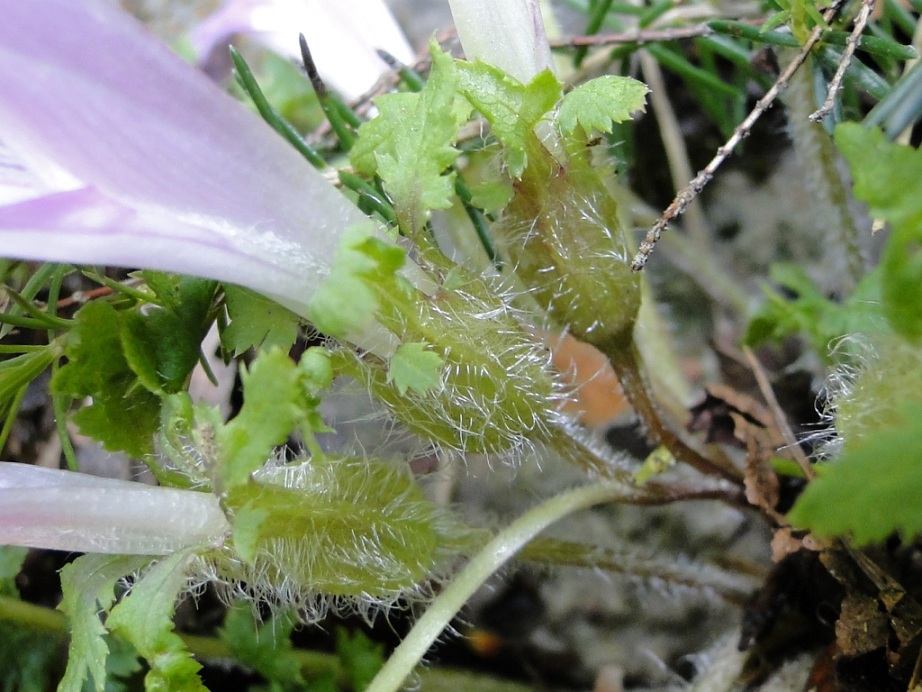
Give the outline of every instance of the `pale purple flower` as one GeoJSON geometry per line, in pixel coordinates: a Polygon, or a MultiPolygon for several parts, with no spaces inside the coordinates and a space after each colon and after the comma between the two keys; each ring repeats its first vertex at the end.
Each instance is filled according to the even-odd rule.
{"type": "MultiPolygon", "coordinates": [[[[39,2],[0,1],[0,182],[6,192],[0,199],[0,255],[8,258],[149,268],[201,276],[248,286],[302,314],[330,265],[344,229],[369,220],[263,122],[169,50],[108,0],[43,0],[39,2]]],[[[213,494],[165,489],[3,463],[0,467],[0,543],[83,551],[156,554],[220,539],[228,526],[213,494]]]]}
{"type": "MultiPolygon", "coordinates": [[[[0,196],[0,255],[10,258],[148,268],[190,274],[245,285],[304,315],[316,287],[327,274],[344,229],[369,220],[259,119],[180,59],[107,0],[0,0],[0,145],[0,182],[10,194],[0,196]]],[[[214,494],[159,488],[13,464],[0,464],[0,543],[97,552],[161,554],[196,545],[220,543],[229,528],[214,494]]],[[[521,4],[530,20],[523,42],[489,43],[478,49],[463,36],[470,54],[503,67],[524,82],[549,63],[544,56],[545,39],[532,3],[521,4]]],[[[515,35],[522,25],[487,26],[490,37],[515,35]]],[[[520,21],[502,14],[495,21],[520,21]]],[[[456,11],[470,2],[454,0],[456,11]]]]}
{"type": "Polygon", "coordinates": [[[304,34],[311,49],[312,56],[324,81],[349,100],[356,99],[368,91],[388,68],[376,53],[376,49],[384,49],[408,65],[414,61],[413,51],[386,4],[380,0],[228,0],[217,12],[207,18],[191,32],[191,42],[201,62],[212,63],[214,52],[225,52],[227,44],[234,35],[242,34],[250,36],[280,55],[300,62],[299,33],[304,34]]]}
{"type": "Polygon", "coordinates": [[[0,205],[0,255],[10,258],[150,268],[201,276],[248,286],[303,314],[318,282],[326,275],[343,230],[368,219],[264,123],[177,56],[108,0],[43,0],[39,2],[0,1],[0,135],[5,145],[43,185],[32,199],[0,205]]]}

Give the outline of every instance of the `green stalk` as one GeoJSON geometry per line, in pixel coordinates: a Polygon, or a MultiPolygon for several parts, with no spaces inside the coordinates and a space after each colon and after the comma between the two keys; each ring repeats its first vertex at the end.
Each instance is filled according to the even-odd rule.
{"type": "Polygon", "coordinates": [[[693,65],[685,58],[661,44],[651,43],[646,46],[646,50],[655,57],[658,62],[665,67],[691,83],[699,85],[705,89],[715,93],[734,98],[738,97],[740,93],[739,89],[721,80],[712,73],[693,65]]]}
{"type": "Polygon", "coordinates": [[[6,445],[9,436],[15,423],[19,410],[26,393],[28,385],[24,385],[15,394],[9,404],[8,414],[3,422],[2,428],[0,428],[0,449],[4,449],[6,445]]]}
{"type": "MultiPolygon", "coordinates": [[[[77,461],[76,454],[67,426],[68,418],[68,410],[72,402],[69,396],[52,393],[52,407],[54,414],[55,425],[68,469],[75,472],[79,471],[79,465],[77,461]]],[[[56,359],[52,364],[52,382],[61,364],[60,359],[56,359]]]]}
{"type": "Polygon", "coordinates": [[[832,233],[831,242],[824,242],[822,246],[827,252],[827,270],[831,275],[840,277],[834,286],[838,291],[849,292],[865,273],[865,262],[860,249],[859,233],[849,207],[849,196],[837,166],[839,157],[832,140],[822,125],[809,120],[809,115],[816,107],[812,78],[812,63],[808,62],[793,75],[783,99],[788,113],[788,131],[795,151],[801,159],[806,173],[806,182],[815,204],[822,213],[825,227],[832,233]],[[829,265],[828,260],[836,254],[844,260],[845,271],[829,265]]]}
{"type": "Polygon", "coordinates": [[[388,660],[368,688],[368,692],[396,692],[434,642],[477,589],[495,572],[536,536],[551,524],[572,513],[598,504],[628,499],[631,494],[622,484],[601,483],[582,487],[557,495],[528,511],[496,535],[465,567],[439,595],[388,660]]]}
{"type": "Polygon", "coordinates": [[[262,118],[299,152],[310,163],[317,169],[323,169],[327,164],[317,151],[307,144],[295,128],[276,111],[267,100],[247,64],[232,45],[229,49],[239,83],[244,90],[250,97],[262,118]]]}
{"type": "Polygon", "coordinates": [[[658,408],[650,395],[650,388],[645,374],[642,369],[640,357],[635,342],[622,340],[612,340],[601,349],[609,359],[626,395],[645,430],[647,437],[654,443],[666,447],[676,460],[688,464],[704,474],[718,476],[737,484],[741,481],[742,475],[737,469],[721,465],[705,457],[688,445],[664,424],[658,408]]]}
{"type": "Polygon", "coordinates": [[[476,235],[489,259],[497,270],[502,270],[503,262],[492,238],[486,217],[483,212],[472,204],[472,193],[464,180],[458,172],[455,177],[455,190],[461,201],[465,211],[475,230],[476,235]]]}
{"type": "MultiPolygon", "coordinates": [[[[61,265],[50,263],[45,263],[39,267],[37,271],[29,278],[25,285],[19,293],[24,300],[30,303],[49,279],[61,267],[67,265],[61,265]]],[[[15,325],[9,324],[2,324],[0,327],[0,338],[4,337],[12,330],[15,325]]],[[[20,308],[13,306],[7,314],[20,315],[20,308]]]]}
{"type": "Polygon", "coordinates": [[[367,204],[369,209],[378,213],[390,226],[397,227],[397,218],[393,208],[387,198],[367,182],[357,175],[340,169],[338,177],[343,186],[357,194],[361,203],[367,204]]]}
{"type": "Polygon", "coordinates": [[[410,91],[417,92],[421,91],[425,86],[426,81],[424,77],[415,70],[403,64],[388,52],[382,49],[377,49],[378,56],[393,70],[396,71],[402,82],[410,91]]]}
{"type": "Polygon", "coordinates": [[[88,278],[97,283],[110,289],[116,294],[123,295],[140,303],[154,303],[156,299],[153,293],[140,290],[131,286],[126,283],[117,281],[110,278],[93,270],[87,269],[82,269],[82,273],[88,278]]]}
{"type": "MultiPolygon", "coordinates": [[[[67,618],[62,612],[5,596],[0,596],[0,621],[16,623],[60,639],[67,637],[70,629],[67,618]]],[[[528,692],[532,687],[510,682],[495,680],[486,676],[450,669],[430,669],[420,673],[423,689],[476,689],[485,692],[528,692]]],[[[292,655],[297,659],[301,672],[309,679],[317,679],[331,674],[337,679],[343,679],[342,664],[336,655],[294,648],[292,655]]],[[[237,659],[232,650],[220,638],[179,634],[188,650],[199,660],[233,661],[237,659]]]]}
{"type": "MultiPolygon", "coordinates": [[[[801,44],[792,34],[778,31],[761,31],[759,27],[743,22],[731,20],[713,20],[706,23],[709,28],[718,33],[759,43],[769,44],[795,48],[799,48],[801,44]]],[[[889,38],[861,35],[859,39],[858,48],[866,53],[878,55],[898,60],[907,60],[918,57],[915,49],[911,46],[901,44],[889,38]]],[[[843,31],[830,31],[823,34],[822,41],[825,44],[845,47],[851,34],[843,31]]]]}
{"type": "MultiPolygon", "coordinates": [[[[612,0],[600,0],[591,7],[591,12],[586,26],[585,35],[593,35],[598,33],[607,14],[612,4],[612,0]]],[[[573,58],[575,68],[580,68],[584,59],[588,53],[588,47],[584,46],[576,49],[573,58]]]]}
{"type": "Polygon", "coordinates": [[[355,135],[344,119],[343,114],[333,97],[329,94],[325,84],[320,76],[312,57],[305,37],[301,34],[299,40],[302,59],[304,66],[322,109],[339,141],[340,145],[344,151],[348,152],[354,143],[355,135]]]}
{"type": "Polygon", "coordinates": [[[14,315],[7,313],[0,316],[0,321],[17,326],[27,327],[36,324],[43,324],[48,329],[70,329],[74,321],[58,317],[51,311],[44,311],[37,307],[30,301],[24,299],[18,292],[8,289],[4,292],[10,299],[22,312],[26,317],[14,315]]]}

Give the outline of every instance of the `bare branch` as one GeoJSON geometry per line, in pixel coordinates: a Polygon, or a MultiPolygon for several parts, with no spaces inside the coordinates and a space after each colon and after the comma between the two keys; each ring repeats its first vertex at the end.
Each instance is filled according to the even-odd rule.
{"type": "MultiPolygon", "coordinates": [[[[726,143],[718,149],[716,155],[676,197],[663,213],[660,218],[648,232],[634,257],[631,265],[633,271],[640,271],[646,263],[652,250],[671,220],[682,214],[693,200],[699,195],[718,169],[739,143],[749,135],[753,126],[784,89],[793,75],[807,59],[810,53],[822,35],[823,27],[819,25],[814,28],[806,42],[775,82],[740,125],[735,130],[726,143]]],[[[845,0],[838,0],[824,14],[824,19],[828,25],[845,0]]]]}
{"type": "Polygon", "coordinates": [[[825,118],[833,109],[836,97],[841,88],[845,73],[860,40],[861,35],[868,22],[876,0],[863,0],[861,8],[856,18],[853,30],[846,40],[846,46],[834,76],[829,85],[826,99],[822,107],[809,116],[810,121],[818,122],[825,118]]]}
{"type": "Polygon", "coordinates": [[[696,26],[654,30],[635,29],[627,32],[604,34],[596,34],[588,36],[579,36],[550,41],[552,48],[574,48],[632,43],[640,45],[651,42],[669,41],[713,35],[714,31],[704,23],[696,26]]]}

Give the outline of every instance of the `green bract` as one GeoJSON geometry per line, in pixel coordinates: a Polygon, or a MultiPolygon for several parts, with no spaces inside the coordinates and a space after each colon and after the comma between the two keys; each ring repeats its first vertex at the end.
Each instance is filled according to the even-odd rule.
{"type": "Polygon", "coordinates": [[[849,535],[858,543],[880,541],[898,530],[908,539],[922,531],[922,515],[918,512],[917,499],[922,492],[922,466],[918,463],[922,447],[922,348],[891,334],[884,334],[850,345],[858,364],[852,373],[843,375],[832,387],[835,427],[841,442],[841,453],[827,465],[823,474],[809,484],[789,515],[791,522],[825,536],[849,535]]]}
{"type": "Polygon", "coordinates": [[[402,389],[391,375],[391,369],[374,360],[354,358],[348,367],[351,374],[366,383],[375,397],[380,400],[410,429],[444,448],[476,453],[495,453],[519,447],[528,441],[545,439],[558,414],[556,410],[559,388],[549,366],[549,357],[542,344],[524,329],[509,306],[485,280],[457,268],[452,273],[452,288],[428,297],[418,293],[399,311],[394,311],[385,322],[405,343],[423,343],[429,345],[425,352],[439,358],[443,362],[432,387],[402,389]]]}
{"type": "Polygon", "coordinates": [[[922,348],[890,335],[879,335],[869,344],[859,346],[858,365],[855,374],[844,383],[834,400],[835,412],[835,425],[838,436],[842,439],[846,450],[854,446],[872,442],[878,433],[900,423],[903,418],[902,410],[909,401],[922,407],[922,348]]]}
{"type": "Polygon", "coordinates": [[[251,592],[291,605],[324,610],[325,597],[354,599],[349,603],[358,607],[384,603],[421,589],[425,578],[444,565],[445,559],[467,541],[466,536],[438,507],[425,499],[419,486],[403,466],[350,457],[285,465],[270,465],[255,473],[251,482],[230,489],[223,501],[234,528],[232,540],[220,553],[210,558],[219,580],[239,584],[251,592]]]}
{"type": "Polygon", "coordinates": [[[639,278],[630,269],[626,241],[616,214],[616,205],[584,151],[571,154],[566,164],[559,163],[532,134],[530,138],[528,165],[521,179],[515,182],[515,195],[505,211],[498,232],[500,242],[514,264],[516,273],[533,291],[540,304],[547,307],[553,318],[579,338],[603,349],[613,342],[629,339],[640,302],[639,278]]]}

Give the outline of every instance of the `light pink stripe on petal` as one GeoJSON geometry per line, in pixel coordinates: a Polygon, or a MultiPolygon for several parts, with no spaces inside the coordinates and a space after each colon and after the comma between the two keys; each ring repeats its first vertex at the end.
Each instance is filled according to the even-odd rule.
{"type": "Polygon", "coordinates": [[[153,555],[168,554],[185,548],[203,545],[219,545],[230,528],[216,496],[208,493],[149,486],[133,482],[94,477],[83,474],[19,464],[0,462],[0,545],[12,545],[59,550],[102,553],[153,555]]]}
{"type": "MultiPolygon", "coordinates": [[[[137,212],[139,220],[121,233],[106,214],[100,230],[107,234],[107,242],[120,245],[123,265],[164,268],[223,279],[236,270],[236,282],[262,290],[268,279],[247,274],[262,261],[269,267],[290,266],[287,275],[277,278],[270,292],[287,304],[304,304],[327,269],[344,227],[368,220],[364,215],[253,114],[188,65],[107,0],[43,0],[39,2],[0,1],[0,130],[6,144],[38,175],[57,189],[96,188],[95,212],[104,201],[137,212]],[[137,241],[141,229],[173,246],[169,256],[137,241]],[[225,238],[224,256],[202,257],[204,246],[216,247],[216,238],[225,238]]],[[[0,254],[15,243],[18,256],[50,260],[44,237],[37,234],[31,253],[22,238],[34,227],[15,229],[7,223],[0,232],[0,254]]]]}
{"type": "Polygon", "coordinates": [[[54,193],[15,204],[0,206],[0,251],[5,257],[95,265],[141,267],[208,277],[226,282],[244,284],[302,314],[306,309],[309,293],[299,287],[308,285],[304,278],[319,269],[297,263],[303,258],[300,246],[254,229],[252,233],[242,233],[230,226],[222,233],[211,225],[196,226],[191,215],[182,220],[155,209],[133,209],[107,198],[94,188],[54,193]]]}

